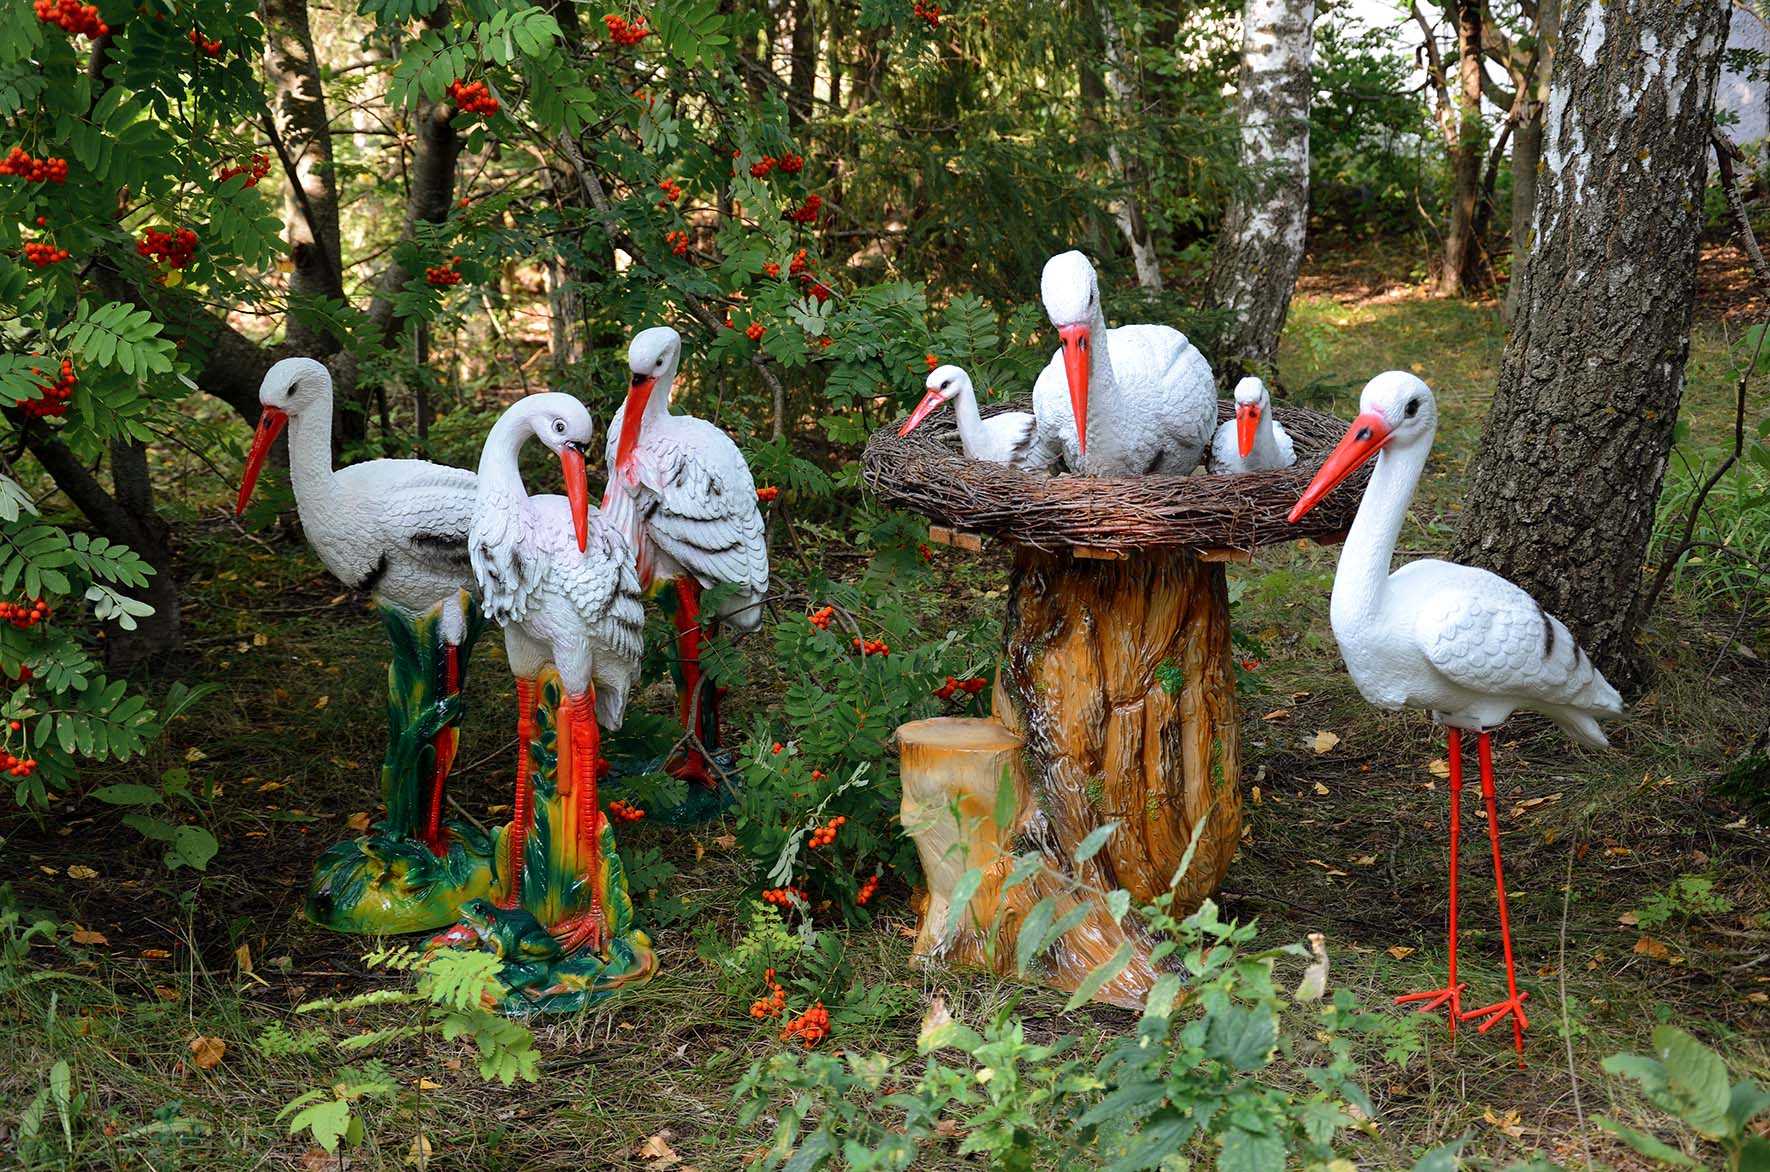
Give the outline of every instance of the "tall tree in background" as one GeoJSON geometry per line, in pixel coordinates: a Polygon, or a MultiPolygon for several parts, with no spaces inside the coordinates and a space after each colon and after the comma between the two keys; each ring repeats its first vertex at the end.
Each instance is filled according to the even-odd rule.
{"type": "MultiPolygon", "coordinates": [[[[1450,150],[1452,186],[1449,217],[1437,285],[1440,295],[1457,296],[1476,281],[1479,272],[1480,254],[1477,226],[1486,127],[1481,112],[1484,73],[1483,52],[1483,0],[1456,0],[1451,7],[1457,35],[1456,89],[1452,94],[1446,70],[1440,65],[1434,71],[1441,97],[1441,120],[1450,150]]],[[[1436,58],[1436,42],[1428,28],[1426,44],[1436,58]]]]}
{"type": "MultiPolygon", "coordinates": [[[[1107,152],[1114,179],[1121,189],[1112,211],[1131,251],[1140,287],[1158,293],[1164,285],[1153,235],[1145,212],[1146,176],[1139,160],[1109,134],[1107,152]]],[[[1139,118],[1139,100],[1133,66],[1123,33],[1111,11],[1111,0],[1095,0],[1104,50],[1104,88],[1112,100],[1117,122],[1139,118]]]]}
{"type": "Polygon", "coordinates": [[[1307,225],[1309,161],[1309,117],[1315,0],[1245,0],[1243,26],[1242,62],[1238,85],[1238,109],[1241,132],[1240,160],[1249,180],[1231,199],[1214,255],[1210,284],[1214,302],[1234,315],[1214,358],[1219,377],[1228,383],[1248,372],[1270,373],[1304,251],[1307,225]]]}
{"type": "Polygon", "coordinates": [[[1532,255],[1519,292],[1519,311],[1476,463],[1456,551],[1459,558],[1492,568],[1522,585],[1564,621],[1613,680],[1639,679],[1634,639],[1645,554],[1677,416],[1687,355],[1714,94],[1729,23],[1729,0],[1670,5],[1661,0],[1575,0],[1567,5],[1550,98],[1532,255]]]}
{"type": "MultiPolygon", "coordinates": [[[[1560,27],[1560,0],[1540,0],[1520,5],[1532,33],[1522,67],[1518,66],[1518,53],[1507,52],[1507,62],[1519,91],[1515,105],[1520,114],[1512,142],[1512,169],[1513,193],[1510,221],[1512,248],[1512,281],[1508,288],[1504,309],[1507,321],[1516,320],[1523,274],[1532,244],[1531,229],[1538,188],[1538,171],[1542,156],[1543,122],[1549,96],[1553,64],[1560,27]]],[[[1511,42],[1501,39],[1501,43],[1511,49],[1511,42]]]]}

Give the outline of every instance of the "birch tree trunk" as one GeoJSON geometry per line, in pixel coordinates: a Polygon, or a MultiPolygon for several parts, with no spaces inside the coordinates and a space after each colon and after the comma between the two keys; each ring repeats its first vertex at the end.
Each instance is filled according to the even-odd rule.
{"type": "Polygon", "coordinates": [[[1519,289],[1519,313],[1502,362],[1499,385],[1472,475],[1455,556],[1492,569],[1516,581],[1567,623],[1603,670],[1620,684],[1640,679],[1634,633],[1654,512],[1679,408],[1691,318],[1714,94],[1731,11],[1727,0],[1666,5],[1663,0],[1574,0],[1568,5],[1545,120],[1544,154],[1530,260],[1519,289]]]}
{"type": "Polygon", "coordinates": [[[1477,209],[1479,203],[1485,126],[1481,115],[1482,79],[1482,0],[1456,0],[1455,7],[1459,54],[1456,126],[1451,148],[1452,182],[1451,207],[1437,289],[1442,296],[1458,296],[1473,282],[1477,268],[1479,249],[1476,233],[1477,209]]]}
{"type": "MultiPolygon", "coordinates": [[[[1122,191],[1113,207],[1114,216],[1131,251],[1140,287],[1158,293],[1164,286],[1156,246],[1143,210],[1141,197],[1148,183],[1141,163],[1121,149],[1115,138],[1109,135],[1107,150],[1109,168],[1122,191]]],[[[1138,115],[1139,99],[1123,34],[1112,13],[1109,0],[1095,0],[1101,28],[1105,59],[1104,84],[1118,115],[1114,122],[1138,115]]]]}
{"type": "Polygon", "coordinates": [[[1560,0],[1542,0],[1537,10],[1536,31],[1538,50],[1533,74],[1527,81],[1532,91],[1525,108],[1525,114],[1514,133],[1512,159],[1513,196],[1510,217],[1510,232],[1512,243],[1511,277],[1503,310],[1506,322],[1517,320],[1519,294],[1532,245],[1531,227],[1538,190],[1538,173],[1541,160],[1544,116],[1548,101],[1553,63],[1560,27],[1560,0]]]}
{"type": "Polygon", "coordinates": [[[1227,386],[1249,372],[1270,375],[1305,247],[1308,209],[1309,147],[1314,0],[1246,0],[1237,105],[1241,131],[1240,162],[1250,181],[1230,202],[1215,253],[1210,283],[1214,303],[1232,313],[1232,321],[1214,358],[1218,377],[1227,386]]]}

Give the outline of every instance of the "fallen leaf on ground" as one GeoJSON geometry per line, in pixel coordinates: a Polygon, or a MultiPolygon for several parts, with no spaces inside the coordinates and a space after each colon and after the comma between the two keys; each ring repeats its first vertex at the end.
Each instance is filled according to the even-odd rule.
{"type": "Polygon", "coordinates": [[[1639,922],[1637,913],[1633,911],[1629,911],[1621,914],[1618,918],[1618,924],[1622,926],[1629,927],[1637,926],[1639,922]]]}
{"type": "Polygon", "coordinates": [[[245,974],[250,974],[254,973],[253,959],[249,943],[243,942],[235,949],[236,961],[241,972],[245,974]]]}
{"type": "Polygon", "coordinates": [[[1413,954],[1416,950],[1412,947],[1396,945],[1386,949],[1387,953],[1396,960],[1401,960],[1413,954]]]}
{"type": "Polygon", "coordinates": [[[919,1043],[930,1036],[934,1031],[951,1023],[953,1018],[942,995],[936,995],[931,1000],[920,1027],[918,1038],[919,1043]]]}
{"type": "Polygon", "coordinates": [[[154,992],[160,1000],[168,1002],[177,1002],[181,996],[180,992],[174,987],[165,985],[154,985],[154,992]]]}
{"type": "Polygon", "coordinates": [[[1319,859],[1311,858],[1306,860],[1309,864],[1314,865],[1322,869],[1330,876],[1335,876],[1346,877],[1348,873],[1333,867],[1319,859]]]}
{"type": "Polygon", "coordinates": [[[68,867],[67,872],[68,877],[77,880],[89,880],[98,877],[98,872],[91,867],[81,864],[76,864],[68,867]]]}
{"type": "Polygon", "coordinates": [[[72,939],[76,944],[89,945],[109,945],[108,939],[103,933],[78,926],[72,933],[72,939]]]}
{"type": "Polygon", "coordinates": [[[668,1132],[660,1132],[649,1137],[636,1148],[634,1154],[642,1160],[651,1161],[651,1167],[655,1169],[671,1168],[680,1163],[680,1157],[667,1141],[668,1132]]]}
{"type": "Polygon", "coordinates": [[[1674,956],[1670,948],[1662,940],[1646,935],[1641,935],[1633,948],[1633,953],[1669,963],[1680,963],[1683,958],[1674,956]]]}
{"type": "Polygon", "coordinates": [[[1520,1112],[1516,1109],[1508,1109],[1503,1116],[1498,1115],[1491,1109],[1484,1109],[1483,1120],[1509,1137],[1518,1138],[1523,1135],[1524,1129],[1520,1120],[1520,1112]]]}
{"type": "Polygon", "coordinates": [[[434,1081],[426,1077],[420,1077],[415,1085],[420,1091],[441,1089],[442,1084],[434,1081]]]}
{"type": "Polygon", "coordinates": [[[1255,785],[1251,787],[1250,794],[1252,805],[1259,806],[1262,802],[1262,792],[1260,786],[1255,785]]]}
{"type": "Polygon", "coordinates": [[[427,1166],[432,1153],[431,1145],[426,1136],[420,1134],[414,1137],[409,1147],[405,1163],[423,1169],[427,1166]]]}
{"type": "Polygon", "coordinates": [[[171,955],[168,950],[159,948],[148,948],[143,950],[140,954],[143,959],[168,959],[171,955]]]}
{"type": "Polygon", "coordinates": [[[1362,867],[1375,865],[1377,859],[1375,855],[1359,855],[1352,857],[1351,862],[1354,864],[1362,867]]]}
{"type": "Polygon", "coordinates": [[[223,1059],[226,1052],[226,1042],[219,1037],[199,1035],[188,1044],[193,1064],[203,1070],[214,1069],[223,1059]]]}
{"type": "Polygon", "coordinates": [[[1325,754],[1334,748],[1341,742],[1341,738],[1335,733],[1325,730],[1319,730],[1315,735],[1312,744],[1313,749],[1316,754],[1325,754]]]}
{"type": "Polygon", "coordinates": [[[1448,778],[1450,774],[1450,769],[1448,760],[1444,758],[1438,758],[1428,762],[1428,770],[1431,775],[1440,778],[1448,778]]]}
{"type": "Polygon", "coordinates": [[[371,815],[365,811],[360,811],[352,814],[346,819],[345,825],[347,829],[360,833],[366,833],[371,827],[371,815]]]}
{"type": "Polygon", "coordinates": [[[1263,715],[1262,720],[1270,722],[1275,722],[1289,719],[1292,709],[1282,707],[1271,710],[1263,715]]]}
{"type": "Polygon", "coordinates": [[[713,844],[722,849],[730,849],[736,846],[736,840],[735,835],[728,833],[714,837],[712,840],[713,844]]]}
{"type": "Polygon", "coordinates": [[[314,1146],[306,1150],[300,1160],[300,1167],[306,1172],[342,1172],[352,1166],[352,1162],[347,1155],[327,1153],[322,1147],[314,1146]]]}
{"type": "Polygon", "coordinates": [[[1322,796],[1326,796],[1331,792],[1325,784],[1320,782],[1315,782],[1313,789],[1316,794],[1322,796]]]}
{"type": "Polygon", "coordinates": [[[329,703],[329,695],[322,695],[314,702],[313,707],[315,710],[324,709],[329,703]]]}

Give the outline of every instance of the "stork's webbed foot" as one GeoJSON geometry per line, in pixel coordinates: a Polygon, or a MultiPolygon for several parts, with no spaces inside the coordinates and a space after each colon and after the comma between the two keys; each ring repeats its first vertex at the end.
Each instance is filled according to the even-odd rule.
{"type": "Polygon", "coordinates": [[[1414,1004],[1418,1013],[1432,1013],[1447,1005],[1449,1009],[1448,1020],[1453,1033],[1457,1022],[1463,1016],[1459,1000],[1467,984],[1460,983],[1436,989],[1409,993],[1396,997],[1393,1002],[1398,1005],[1414,1004]]]}

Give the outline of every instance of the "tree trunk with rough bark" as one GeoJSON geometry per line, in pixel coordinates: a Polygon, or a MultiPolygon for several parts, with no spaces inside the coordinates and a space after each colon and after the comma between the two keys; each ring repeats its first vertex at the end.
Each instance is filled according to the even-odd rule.
{"type": "Polygon", "coordinates": [[[1533,74],[1527,81],[1532,92],[1513,138],[1512,163],[1513,194],[1509,228],[1512,244],[1511,273],[1502,313],[1508,323],[1515,321],[1518,310],[1518,297],[1532,244],[1531,226],[1538,192],[1539,168],[1542,156],[1543,122],[1548,99],[1555,51],[1559,33],[1560,7],[1558,0],[1543,0],[1538,9],[1536,26],[1538,53],[1533,74]]]}
{"type": "Polygon", "coordinates": [[[1479,267],[1480,249],[1476,234],[1486,127],[1481,116],[1482,78],[1482,0],[1456,0],[1455,8],[1459,53],[1459,83],[1454,141],[1451,145],[1452,192],[1450,214],[1437,286],[1440,295],[1456,296],[1475,283],[1479,267]]]}
{"type": "Polygon", "coordinates": [[[1499,385],[1472,474],[1455,556],[1510,577],[1565,621],[1606,674],[1625,686],[1641,678],[1635,634],[1644,559],[1679,407],[1689,338],[1714,94],[1731,11],[1726,0],[1667,5],[1661,0],[1578,0],[1568,6],[1545,121],[1544,156],[1529,265],[1520,284],[1518,318],[1503,358],[1499,385]]]}
{"type": "Polygon", "coordinates": [[[1309,122],[1315,0],[1246,0],[1238,104],[1241,131],[1240,162],[1249,182],[1230,202],[1214,255],[1210,284],[1213,301],[1233,316],[1213,359],[1219,379],[1227,386],[1247,372],[1270,376],[1306,244],[1309,166],[1309,122]]]}

